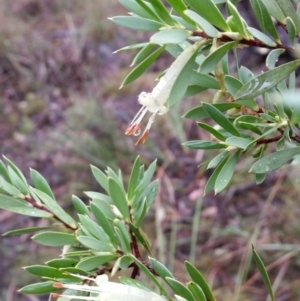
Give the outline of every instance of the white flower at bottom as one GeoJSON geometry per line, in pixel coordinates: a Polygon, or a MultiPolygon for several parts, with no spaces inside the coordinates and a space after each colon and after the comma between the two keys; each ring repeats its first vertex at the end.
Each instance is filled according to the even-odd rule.
{"type": "Polygon", "coordinates": [[[141,121],[148,111],[152,114],[149,119],[148,123],[140,138],[137,140],[136,145],[145,142],[148,136],[150,128],[152,124],[155,120],[156,114],[162,115],[168,112],[167,102],[170,96],[171,91],[174,85],[176,80],[183,69],[195,53],[200,47],[201,43],[195,43],[184,50],[176,59],[172,64],[163,77],[161,77],[158,83],[155,87],[151,93],[142,92],[138,97],[138,101],[142,106],[128,127],[125,132],[126,135],[133,135],[138,136],[141,131],[141,121]]]}
{"type": "Polygon", "coordinates": [[[107,275],[100,275],[95,278],[91,278],[72,274],[72,275],[91,282],[96,285],[89,285],[85,284],[83,285],[71,284],[55,283],[53,287],[60,288],[64,288],[89,293],[94,296],[75,296],[67,295],[51,294],[55,297],[59,297],[72,299],[76,300],[97,301],[167,301],[167,299],[153,292],[151,292],[138,288],[126,285],[119,283],[110,282],[107,275]]]}

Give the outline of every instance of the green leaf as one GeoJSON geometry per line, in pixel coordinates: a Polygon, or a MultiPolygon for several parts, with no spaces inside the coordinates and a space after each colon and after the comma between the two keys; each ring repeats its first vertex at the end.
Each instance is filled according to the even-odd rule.
{"type": "Polygon", "coordinates": [[[225,43],[208,55],[202,63],[200,69],[202,74],[203,73],[208,73],[214,70],[215,67],[219,61],[223,58],[226,53],[236,45],[236,42],[234,41],[230,42],[225,43]]]}
{"type": "MultiPolygon", "coordinates": [[[[86,228],[89,233],[85,235],[89,235],[91,233],[95,238],[100,240],[101,241],[106,243],[110,243],[110,240],[108,236],[105,232],[102,227],[101,227],[89,217],[85,215],[79,215],[79,218],[82,225],[86,228]]],[[[85,232],[83,229],[82,230],[85,232]]]]}
{"type": "Polygon", "coordinates": [[[120,89],[121,88],[126,85],[132,82],[143,74],[156,60],[163,51],[164,51],[165,47],[160,47],[145,59],[132,70],[126,77],[121,85],[120,89]]]}
{"type": "Polygon", "coordinates": [[[11,184],[12,184],[7,169],[5,165],[2,161],[1,159],[0,161],[0,174],[4,179],[7,182],[11,184]]]}
{"type": "Polygon", "coordinates": [[[106,192],[108,192],[108,181],[107,177],[101,170],[96,167],[92,165],[91,166],[92,173],[95,178],[97,181],[106,192]]]}
{"type": "Polygon", "coordinates": [[[300,154],[300,147],[295,147],[297,148],[293,148],[285,150],[275,152],[268,155],[255,162],[252,166],[249,171],[251,173],[257,173],[259,174],[266,173],[270,172],[279,168],[294,157],[295,156],[300,154]]]}
{"type": "Polygon", "coordinates": [[[90,249],[99,251],[104,252],[113,252],[114,250],[113,246],[112,245],[101,241],[95,238],[86,236],[78,236],[77,239],[80,243],[90,249]]]}
{"type": "Polygon", "coordinates": [[[25,186],[27,186],[27,182],[25,177],[19,168],[11,161],[6,157],[4,155],[3,157],[8,166],[10,166],[14,171],[20,178],[23,182],[25,186]]]}
{"type": "Polygon", "coordinates": [[[92,271],[111,261],[116,259],[117,257],[118,259],[118,255],[111,253],[104,253],[104,254],[82,259],[76,266],[76,268],[78,268],[87,272],[92,271]]]}
{"type": "Polygon", "coordinates": [[[159,288],[160,292],[160,294],[164,294],[162,295],[168,296],[167,292],[166,291],[159,282],[156,278],[143,263],[138,260],[135,256],[131,255],[130,256],[134,261],[139,268],[145,275],[151,281],[159,288]]]}
{"type": "Polygon", "coordinates": [[[273,49],[268,55],[266,61],[266,65],[268,69],[274,69],[280,55],[286,51],[283,49],[273,49]]]}
{"type": "Polygon", "coordinates": [[[131,253],[131,246],[130,248],[131,238],[129,232],[124,222],[117,219],[115,219],[114,222],[115,230],[117,234],[120,241],[121,242],[122,250],[125,254],[130,253],[131,253]],[[117,231],[116,230],[119,230],[119,232],[117,231]]]}
{"type": "Polygon", "coordinates": [[[202,87],[219,90],[220,89],[218,81],[213,77],[209,75],[205,74],[199,73],[193,69],[192,74],[190,81],[191,83],[202,87]]]}
{"type": "Polygon", "coordinates": [[[170,15],[164,4],[159,0],[151,0],[151,4],[153,7],[157,15],[162,22],[169,25],[177,25],[177,23],[170,15]]]}
{"type": "Polygon", "coordinates": [[[210,161],[208,164],[207,169],[215,168],[222,160],[223,159],[228,156],[229,153],[228,150],[224,150],[224,151],[220,153],[212,159],[210,161]]]}
{"type": "Polygon", "coordinates": [[[138,183],[139,178],[140,166],[140,157],[138,156],[135,161],[133,165],[129,181],[128,188],[128,199],[130,203],[132,199],[133,198],[134,192],[137,187],[139,182],[138,183]]]}
{"type": "Polygon", "coordinates": [[[75,267],[78,262],[78,260],[70,258],[60,258],[58,259],[53,259],[45,263],[48,265],[48,266],[56,268],[62,268],[75,267]]]}
{"type": "Polygon", "coordinates": [[[185,0],[196,12],[208,21],[208,22],[225,31],[230,31],[230,29],[227,24],[223,16],[217,7],[212,0],[185,0]]]}
{"type": "Polygon", "coordinates": [[[143,283],[137,280],[126,277],[120,276],[119,279],[122,284],[130,286],[139,288],[147,291],[152,292],[152,290],[143,283]]]}
{"type": "Polygon", "coordinates": [[[43,277],[52,278],[71,278],[75,279],[75,277],[68,275],[57,269],[53,267],[46,266],[40,265],[34,265],[23,268],[28,272],[31,273],[31,274],[43,277]]]}
{"type": "Polygon", "coordinates": [[[187,287],[180,282],[176,280],[173,278],[166,277],[165,279],[174,292],[176,294],[184,298],[188,301],[195,301],[194,297],[190,291],[189,291],[187,287]]]}
{"type": "Polygon", "coordinates": [[[155,31],[160,29],[163,25],[162,23],[152,20],[136,16],[115,16],[117,17],[109,18],[109,19],[113,21],[115,23],[124,27],[125,27],[137,30],[151,31],[155,31]]]}
{"type": "Polygon", "coordinates": [[[102,193],[91,191],[84,191],[85,194],[94,201],[95,200],[100,200],[106,202],[108,204],[112,205],[113,203],[113,202],[110,196],[107,195],[102,193]]]}
{"type": "Polygon", "coordinates": [[[30,171],[31,179],[35,188],[47,194],[52,198],[55,199],[55,198],[51,189],[49,185],[43,176],[35,170],[34,169],[30,169],[30,171]]]}
{"type": "Polygon", "coordinates": [[[150,44],[146,42],[147,43],[138,43],[126,46],[119,49],[113,52],[113,53],[117,53],[122,51],[136,49],[145,47],[150,44]]]}
{"type": "Polygon", "coordinates": [[[192,280],[197,284],[198,284],[203,291],[207,299],[211,301],[216,301],[216,300],[209,286],[202,275],[190,262],[186,261],[185,260],[185,265],[188,272],[192,280]]]}
{"type": "Polygon", "coordinates": [[[12,197],[0,194],[0,208],[8,211],[12,212],[29,216],[40,217],[51,218],[52,214],[48,212],[32,207],[30,204],[20,199],[16,199],[12,197]]]}
{"type": "Polygon", "coordinates": [[[241,149],[246,150],[248,145],[254,140],[250,138],[236,137],[228,137],[225,142],[227,145],[237,147],[241,149]]]}
{"type": "Polygon", "coordinates": [[[227,160],[223,167],[220,171],[216,179],[214,186],[215,194],[216,194],[222,191],[229,183],[233,175],[234,171],[239,155],[239,151],[237,151],[227,160]]]}
{"type": "Polygon", "coordinates": [[[131,67],[140,63],[149,56],[149,55],[154,48],[155,46],[155,44],[147,43],[138,53],[134,58],[130,66],[131,67]]]}
{"type": "Polygon", "coordinates": [[[244,22],[236,8],[231,2],[232,1],[227,1],[227,7],[231,15],[231,22],[230,27],[232,31],[237,32],[244,36],[245,37],[247,37],[247,32],[245,27],[244,22]]]}
{"type": "Polygon", "coordinates": [[[253,255],[255,262],[259,270],[264,282],[267,289],[272,300],[273,301],[275,301],[274,293],[273,292],[271,283],[266,269],[260,257],[254,248],[254,247],[252,244],[253,255]]]}
{"type": "Polygon", "coordinates": [[[76,227],[76,223],[73,218],[62,209],[58,204],[55,199],[52,198],[47,194],[41,191],[34,188],[30,187],[30,190],[33,191],[46,206],[50,211],[71,227],[74,228],[76,227]]]}
{"type": "Polygon", "coordinates": [[[219,164],[215,169],[207,182],[205,186],[204,192],[204,196],[205,195],[210,191],[214,189],[215,183],[218,176],[223,167],[227,161],[228,159],[229,154],[223,158],[219,164]]]}
{"type": "Polygon", "coordinates": [[[6,232],[1,236],[17,236],[25,234],[34,233],[39,231],[51,229],[52,227],[48,226],[50,227],[36,227],[26,228],[11,230],[6,232]]]}
{"type": "Polygon", "coordinates": [[[47,282],[36,283],[25,286],[18,291],[24,294],[47,294],[57,291],[62,289],[57,289],[53,287],[54,282],[52,281],[45,281],[47,282]]]}
{"type": "Polygon", "coordinates": [[[103,200],[95,198],[92,202],[91,204],[93,204],[97,207],[98,207],[101,212],[105,215],[107,219],[113,220],[117,217],[116,216],[113,212],[111,208],[110,204],[103,200]]]}
{"type": "Polygon", "coordinates": [[[109,193],[115,205],[121,213],[125,219],[129,219],[129,212],[127,200],[126,196],[123,190],[120,186],[114,179],[109,177],[108,180],[108,185],[109,193]]]}
{"type": "Polygon", "coordinates": [[[89,212],[87,207],[81,199],[74,195],[72,197],[72,202],[75,209],[78,214],[86,215],[89,216],[89,212]]]}
{"type": "Polygon", "coordinates": [[[191,10],[185,10],[184,13],[186,15],[198,25],[207,35],[211,37],[216,38],[220,37],[220,33],[216,30],[216,28],[198,14],[195,12],[191,10]]]}
{"type": "Polygon", "coordinates": [[[285,24],[285,16],[282,11],[278,4],[277,4],[276,0],[265,0],[263,1],[268,11],[274,18],[280,22],[280,23],[285,24]]]}
{"type": "Polygon", "coordinates": [[[280,43],[280,39],[278,35],[278,33],[273,21],[269,12],[266,6],[266,1],[259,0],[259,3],[262,13],[264,19],[264,23],[267,30],[270,34],[276,41],[276,42],[280,43]]]}
{"type": "Polygon", "coordinates": [[[268,46],[272,47],[276,47],[277,44],[270,38],[267,35],[260,31],[255,28],[251,27],[247,27],[247,29],[255,38],[263,43],[268,46]]]}
{"type": "Polygon", "coordinates": [[[136,237],[137,239],[148,252],[150,255],[152,254],[150,245],[146,238],[144,236],[141,232],[134,224],[130,222],[129,224],[132,231],[136,237]]]}
{"type": "Polygon", "coordinates": [[[265,22],[259,0],[250,0],[250,3],[254,13],[255,13],[256,16],[262,30],[265,32],[266,28],[265,27],[265,22]]]}
{"type": "Polygon", "coordinates": [[[56,247],[74,244],[78,243],[74,234],[70,234],[59,232],[47,231],[49,232],[44,232],[37,234],[32,237],[32,240],[42,245],[47,246],[56,247]]]}
{"type": "Polygon", "coordinates": [[[293,46],[296,36],[296,28],[294,23],[292,19],[288,16],[286,19],[286,24],[289,37],[291,43],[293,46]]]}
{"type": "Polygon", "coordinates": [[[217,130],[205,123],[197,122],[197,125],[201,128],[202,128],[208,132],[219,140],[221,141],[225,141],[226,139],[226,137],[221,134],[220,131],[217,130]]]}
{"type": "Polygon", "coordinates": [[[15,171],[15,170],[10,167],[9,165],[7,169],[11,180],[13,184],[22,194],[27,195],[29,191],[28,186],[26,181],[24,184],[24,182],[20,176],[15,171]]]}
{"type": "Polygon", "coordinates": [[[3,178],[0,175],[0,188],[8,194],[12,196],[18,197],[22,197],[23,196],[21,192],[14,186],[12,185],[3,178]]]}
{"type": "Polygon", "coordinates": [[[266,174],[255,174],[255,181],[257,185],[261,184],[265,179],[266,178],[266,174]]]}
{"type": "Polygon", "coordinates": [[[174,277],[170,271],[161,263],[157,260],[155,258],[149,257],[150,262],[156,273],[164,280],[166,280],[166,277],[173,278],[175,278],[174,277]]]}
{"type": "Polygon", "coordinates": [[[183,145],[190,148],[197,149],[222,149],[227,147],[227,145],[223,143],[214,142],[202,140],[196,140],[194,141],[188,141],[183,143],[182,145],[183,145]]]}
{"type": "Polygon", "coordinates": [[[187,39],[191,34],[189,31],[182,29],[165,29],[154,34],[150,39],[150,43],[152,43],[162,45],[173,44],[177,44],[181,43],[187,39]]]}
{"type": "Polygon", "coordinates": [[[141,17],[151,19],[151,15],[142,7],[134,0],[118,0],[119,3],[125,7],[128,11],[132,12],[137,15],[141,17]]]}
{"type": "Polygon", "coordinates": [[[228,75],[226,75],[225,78],[225,85],[226,89],[230,94],[234,96],[239,89],[243,86],[243,84],[240,80],[235,77],[228,75]]]}
{"type": "Polygon", "coordinates": [[[300,21],[297,15],[294,7],[291,1],[283,0],[276,0],[277,3],[286,17],[290,17],[292,20],[294,24],[298,34],[300,34],[300,21]]]}
{"type": "Polygon", "coordinates": [[[108,236],[111,242],[114,246],[117,246],[117,241],[114,233],[111,227],[105,214],[93,203],[91,203],[91,210],[95,217],[97,221],[101,226],[105,232],[108,236]]]}
{"type": "Polygon", "coordinates": [[[207,301],[206,297],[203,291],[197,283],[190,281],[187,284],[187,286],[190,291],[193,295],[196,300],[199,301],[207,301]]]}
{"type": "MultiPolygon", "coordinates": [[[[203,105],[202,105],[192,109],[186,113],[185,113],[183,117],[186,118],[197,120],[206,119],[204,118],[209,118],[210,116],[204,109],[203,105]]],[[[229,110],[233,108],[237,108],[241,107],[241,104],[240,104],[232,102],[230,103],[221,103],[213,104],[213,106],[222,112],[229,110]]]]}
{"type": "Polygon", "coordinates": [[[230,121],[214,106],[210,104],[206,103],[203,103],[203,107],[204,109],[211,118],[224,129],[233,135],[239,137],[240,135],[240,133],[238,131],[230,121]]]}
{"type": "Polygon", "coordinates": [[[251,80],[242,87],[236,94],[234,98],[236,100],[248,98],[253,98],[264,93],[272,88],[282,81],[286,77],[296,69],[300,66],[300,59],[298,59],[282,65],[272,70],[266,72],[251,80]]]}

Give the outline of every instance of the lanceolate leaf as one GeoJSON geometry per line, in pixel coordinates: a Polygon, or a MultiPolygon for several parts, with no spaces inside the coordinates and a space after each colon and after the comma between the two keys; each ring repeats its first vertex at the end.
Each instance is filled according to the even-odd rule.
{"type": "Polygon", "coordinates": [[[88,272],[88,271],[92,271],[98,268],[104,264],[112,260],[114,260],[118,257],[116,254],[110,253],[104,253],[103,255],[99,255],[88,258],[85,258],[76,265],[76,268],[78,268],[88,272]]]}
{"type": "MultiPolygon", "coordinates": [[[[202,105],[192,109],[186,113],[185,113],[183,117],[186,118],[198,120],[199,120],[211,117],[210,116],[205,110],[203,106],[204,105],[202,105]]],[[[237,108],[241,107],[241,104],[233,102],[229,103],[221,103],[213,104],[213,106],[222,112],[229,110],[233,108],[237,108]]]]}
{"type": "Polygon", "coordinates": [[[235,46],[236,42],[234,41],[232,42],[230,42],[226,43],[219,47],[214,51],[206,57],[206,58],[201,65],[201,73],[208,73],[212,71],[220,60],[221,60],[226,53],[235,46]]]}
{"type": "Polygon", "coordinates": [[[185,265],[188,272],[191,278],[194,282],[198,284],[205,294],[206,298],[211,301],[216,301],[216,300],[209,286],[202,275],[190,262],[186,261],[185,260],[185,265]]]}
{"type": "Polygon", "coordinates": [[[75,236],[76,235],[59,232],[52,232],[48,231],[50,232],[44,232],[37,234],[31,238],[34,240],[34,241],[42,245],[48,246],[55,247],[73,244],[78,243],[75,236]]]}
{"type": "Polygon", "coordinates": [[[253,246],[252,245],[253,252],[253,256],[256,264],[259,270],[264,282],[267,289],[271,297],[272,301],[275,301],[274,293],[273,292],[271,283],[266,269],[260,257],[257,253],[253,246]]]}
{"type": "Polygon", "coordinates": [[[185,285],[184,285],[180,282],[172,278],[168,277],[166,277],[166,281],[172,289],[174,292],[176,294],[182,297],[186,300],[189,301],[195,301],[195,300],[192,294],[185,285]]]}
{"type": "Polygon", "coordinates": [[[252,173],[264,174],[277,169],[279,168],[294,157],[295,156],[300,154],[300,147],[295,147],[297,148],[293,148],[285,150],[278,151],[274,153],[268,155],[262,158],[253,164],[249,172],[252,173]]]}
{"type": "Polygon", "coordinates": [[[4,195],[0,195],[0,209],[3,209],[12,212],[16,213],[30,216],[39,217],[51,218],[52,214],[48,212],[35,208],[30,205],[26,202],[20,199],[18,199],[8,196],[4,195]]]}
{"type": "Polygon", "coordinates": [[[277,3],[286,17],[290,17],[295,25],[298,35],[300,32],[300,21],[298,17],[291,1],[283,0],[276,0],[277,3]]]}
{"type": "Polygon", "coordinates": [[[215,182],[214,189],[216,194],[222,191],[229,183],[233,175],[234,171],[239,155],[239,151],[238,151],[232,155],[227,161],[221,170],[217,177],[215,182]]]}
{"type": "Polygon", "coordinates": [[[238,91],[234,97],[236,101],[237,100],[257,97],[257,96],[262,94],[274,87],[284,79],[296,69],[300,66],[300,58],[291,62],[282,65],[272,70],[266,72],[251,80],[247,83],[238,91]]]}
{"type": "Polygon", "coordinates": [[[185,0],[195,11],[209,22],[219,28],[225,31],[230,31],[230,29],[227,24],[223,16],[217,7],[212,0],[185,0]]]}
{"type": "Polygon", "coordinates": [[[112,178],[109,178],[108,181],[108,186],[110,195],[115,205],[121,213],[125,219],[128,219],[129,217],[129,212],[127,200],[126,196],[123,190],[117,182],[117,181],[112,178]]]}
{"type": "Polygon", "coordinates": [[[216,108],[212,105],[207,103],[203,103],[203,106],[208,115],[218,124],[224,129],[230,133],[235,136],[240,136],[240,134],[231,122],[216,108]]]}
{"type": "Polygon", "coordinates": [[[27,228],[12,230],[7,232],[1,235],[4,236],[17,236],[30,233],[34,233],[39,231],[51,229],[52,227],[48,226],[50,227],[37,227],[27,228]]]}
{"type": "Polygon", "coordinates": [[[132,82],[144,73],[154,62],[164,50],[164,47],[160,47],[150,55],[132,70],[127,76],[124,80],[120,88],[132,82]]]}
{"type": "Polygon", "coordinates": [[[148,19],[143,18],[136,16],[115,16],[117,17],[110,18],[113,22],[119,25],[129,28],[137,30],[154,31],[158,30],[164,25],[161,23],[148,19]]]}
{"type": "Polygon", "coordinates": [[[166,29],[168,30],[163,30],[156,33],[150,38],[150,43],[166,45],[169,44],[178,44],[186,40],[190,35],[189,31],[182,29],[166,29]]]}
{"type": "Polygon", "coordinates": [[[36,189],[40,190],[45,193],[48,194],[51,198],[55,199],[55,198],[51,189],[49,185],[43,176],[35,170],[34,169],[30,169],[30,173],[32,181],[36,189]]]}
{"type": "Polygon", "coordinates": [[[52,281],[45,281],[47,282],[36,283],[28,285],[20,289],[19,292],[26,294],[47,294],[53,292],[61,290],[53,287],[54,282],[52,281]]]}

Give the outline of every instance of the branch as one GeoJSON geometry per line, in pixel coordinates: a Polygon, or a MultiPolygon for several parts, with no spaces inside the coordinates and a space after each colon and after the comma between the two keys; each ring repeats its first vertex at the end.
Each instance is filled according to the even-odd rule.
{"type": "MultiPolygon", "coordinates": [[[[272,49],[283,49],[289,52],[293,52],[293,48],[286,46],[277,42],[273,42],[277,44],[275,46],[271,46],[264,43],[258,40],[254,39],[248,39],[250,40],[244,39],[242,39],[237,41],[240,44],[247,45],[251,47],[256,47],[272,49]]],[[[192,34],[193,36],[197,36],[208,39],[212,39],[212,37],[208,36],[205,32],[201,31],[193,31],[192,34]]],[[[224,33],[220,33],[223,35],[217,39],[224,42],[234,41],[235,41],[235,40],[229,37],[224,33]]]]}
{"type": "Polygon", "coordinates": [[[52,218],[62,223],[65,227],[65,228],[69,229],[73,231],[75,231],[79,228],[75,227],[75,228],[69,225],[62,220],[56,215],[52,212],[46,207],[43,205],[38,204],[30,197],[27,196],[23,199],[26,201],[33,206],[33,207],[46,212],[50,213],[52,216],[52,218]]]}

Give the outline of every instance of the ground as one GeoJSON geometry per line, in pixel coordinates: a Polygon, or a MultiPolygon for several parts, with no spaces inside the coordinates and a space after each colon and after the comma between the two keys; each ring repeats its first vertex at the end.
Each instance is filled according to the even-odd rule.
{"type": "MultiPolygon", "coordinates": [[[[206,136],[193,122],[179,117],[189,108],[201,101],[209,101],[211,93],[205,93],[190,99],[164,117],[158,117],[146,145],[134,147],[136,137],[124,136],[124,130],[139,108],[136,97],[142,90],[151,91],[156,77],[173,60],[165,54],[151,69],[136,82],[119,90],[120,84],[129,71],[134,52],[112,53],[117,49],[132,43],[144,41],[149,34],[122,29],[114,25],[107,17],[126,13],[116,0],[109,1],[104,4],[96,0],[43,0],[2,0],[0,4],[1,27],[0,32],[0,150],[18,165],[28,177],[30,168],[34,168],[44,175],[59,201],[66,209],[71,211],[70,198],[73,193],[83,197],[82,191],[100,189],[92,178],[89,163],[104,169],[107,165],[113,168],[121,167],[126,178],[138,153],[146,165],[158,157],[158,168],[155,176],[160,180],[160,187],[155,206],[145,226],[145,232],[155,226],[156,235],[150,231],[154,248],[160,260],[166,263],[175,274],[183,278],[183,260],[191,258],[205,275],[215,290],[218,300],[232,300],[239,290],[238,275],[245,275],[239,300],[266,300],[267,293],[257,270],[247,254],[252,242],[269,268],[272,281],[278,286],[276,294],[282,300],[296,300],[299,296],[299,235],[300,229],[298,199],[297,170],[286,167],[271,174],[262,185],[256,186],[252,177],[246,174],[252,162],[245,160],[238,166],[231,187],[217,197],[210,193],[202,199],[203,188],[210,172],[198,165],[211,156],[200,151],[188,150],[180,145],[184,141],[206,136]]],[[[16,293],[18,287],[38,280],[19,268],[37,262],[44,262],[60,251],[40,248],[30,240],[30,235],[9,239],[0,237],[0,248],[2,276],[0,280],[0,299],[5,301],[20,300],[45,300],[41,297],[24,296],[16,293]]],[[[0,211],[0,228],[2,233],[10,229],[35,225],[44,225],[48,222],[0,211]]],[[[250,56],[259,60],[259,55],[252,51],[250,56]]]]}

